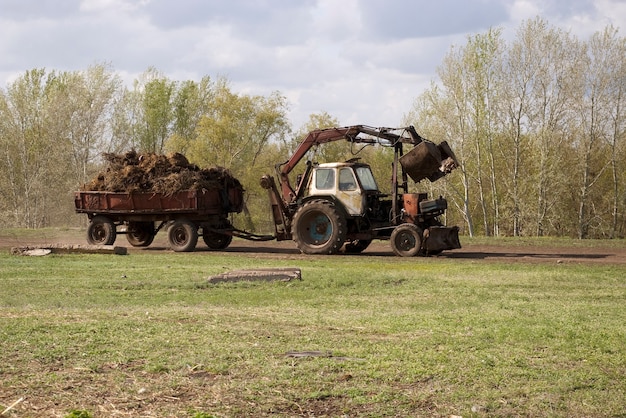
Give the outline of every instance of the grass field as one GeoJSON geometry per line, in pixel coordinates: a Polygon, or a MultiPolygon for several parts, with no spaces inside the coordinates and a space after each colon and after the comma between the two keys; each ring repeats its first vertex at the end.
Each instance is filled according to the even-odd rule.
{"type": "Polygon", "coordinates": [[[10,256],[7,251],[0,253],[0,413],[19,400],[3,417],[119,416],[160,417],[326,416],[330,417],[453,416],[626,417],[626,265],[491,263],[468,260],[351,256],[276,258],[234,253],[137,252],[126,256],[90,255],[10,256]],[[209,284],[205,278],[234,268],[301,267],[303,280],[288,282],[248,282],[209,284]]]}

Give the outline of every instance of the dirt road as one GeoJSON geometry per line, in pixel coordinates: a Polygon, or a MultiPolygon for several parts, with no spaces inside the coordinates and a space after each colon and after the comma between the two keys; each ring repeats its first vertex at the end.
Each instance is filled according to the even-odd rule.
{"type": "MultiPolygon", "coordinates": [[[[485,262],[504,262],[547,263],[589,263],[626,264],[626,247],[617,248],[611,247],[597,247],[593,248],[530,246],[496,245],[491,246],[485,245],[470,245],[464,244],[463,248],[442,253],[436,258],[447,259],[469,260],[485,262]]],[[[253,253],[258,257],[267,256],[271,257],[282,256],[290,258],[311,257],[301,254],[292,241],[278,242],[252,243],[245,241],[234,241],[226,251],[230,252],[253,253]]],[[[361,255],[350,255],[354,257],[375,256],[395,257],[387,241],[373,242],[361,255]]],[[[205,252],[204,248],[199,245],[197,252],[205,252]]]]}
{"type": "MultiPolygon", "coordinates": [[[[572,241],[572,245],[508,245],[501,242],[493,245],[478,245],[468,244],[461,238],[463,248],[442,253],[438,258],[464,260],[480,262],[565,263],[581,263],[626,264],[626,244],[623,240],[598,242],[593,247],[580,245],[576,241],[572,241]]],[[[71,244],[86,244],[84,231],[76,229],[67,230],[45,230],[40,234],[29,232],[28,236],[12,234],[0,230],[0,251],[8,251],[12,247],[43,245],[52,243],[71,244]]],[[[299,252],[292,241],[275,242],[277,241],[255,242],[236,239],[224,252],[245,254],[259,258],[273,258],[304,259],[310,257],[299,252]]],[[[169,251],[165,232],[160,232],[150,247],[138,249],[130,246],[123,235],[118,236],[115,245],[128,247],[129,252],[152,252],[169,251]]],[[[394,257],[387,241],[374,241],[366,251],[359,255],[350,255],[354,257],[376,256],[383,257],[394,257]]],[[[195,254],[206,254],[210,252],[200,239],[195,254]]]]}

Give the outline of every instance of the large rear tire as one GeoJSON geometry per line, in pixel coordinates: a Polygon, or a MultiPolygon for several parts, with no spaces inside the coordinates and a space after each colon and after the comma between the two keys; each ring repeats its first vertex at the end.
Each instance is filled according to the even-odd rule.
{"type": "Polygon", "coordinates": [[[405,223],[396,227],[391,234],[390,241],[392,249],[396,255],[404,257],[410,257],[415,256],[420,252],[422,244],[422,232],[420,228],[413,224],[405,223]]]}
{"type": "Polygon", "coordinates": [[[314,200],[306,203],[297,211],[293,219],[292,234],[294,240],[298,248],[305,254],[334,254],[338,252],[345,242],[347,230],[345,217],[341,214],[332,202],[324,200],[314,200]]]}
{"type": "Polygon", "coordinates": [[[175,221],[170,227],[168,233],[168,237],[171,249],[177,252],[189,252],[194,250],[197,244],[198,236],[197,226],[191,221],[185,219],[181,219],[175,221]]]}
{"type": "Polygon", "coordinates": [[[146,247],[150,245],[153,241],[155,236],[154,229],[154,222],[129,222],[127,229],[126,235],[127,239],[131,246],[138,247],[146,247]]]}
{"type": "Polygon", "coordinates": [[[92,218],[87,230],[87,240],[90,245],[113,245],[116,239],[116,229],[112,220],[105,216],[98,215],[92,218]]]}

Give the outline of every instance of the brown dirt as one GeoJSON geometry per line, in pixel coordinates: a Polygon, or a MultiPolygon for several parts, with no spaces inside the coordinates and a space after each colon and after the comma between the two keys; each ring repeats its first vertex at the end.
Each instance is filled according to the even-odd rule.
{"type": "MultiPolygon", "coordinates": [[[[464,245],[463,248],[444,252],[436,257],[443,259],[451,259],[486,262],[513,262],[536,263],[580,263],[626,264],[626,247],[617,248],[610,247],[581,248],[566,246],[526,246],[504,245],[464,245]]],[[[253,253],[258,257],[267,256],[271,257],[278,256],[289,258],[299,257],[304,258],[310,257],[299,252],[292,241],[255,243],[238,240],[233,242],[226,251],[231,252],[253,253]]],[[[381,257],[395,257],[387,242],[379,241],[371,244],[369,248],[360,255],[351,255],[351,257],[376,256],[381,257]]],[[[205,252],[204,248],[199,244],[197,252],[205,252]]]]}
{"type": "MultiPolygon", "coordinates": [[[[572,245],[544,245],[540,246],[524,245],[508,245],[500,243],[492,245],[465,245],[461,236],[463,248],[444,252],[435,258],[464,261],[481,262],[561,263],[593,264],[626,264],[626,245],[602,245],[601,243],[591,248],[572,245]]],[[[305,259],[313,256],[301,254],[292,241],[275,241],[257,242],[235,239],[231,245],[223,252],[247,254],[254,258],[287,259],[305,259]]],[[[19,246],[33,246],[53,243],[60,244],[86,244],[85,230],[71,229],[72,230],[47,232],[38,237],[30,238],[0,234],[0,249],[8,249],[19,246]]],[[[157,253],[163,251],[171,251],[168,247],[165,231],[160,231],[151,247],[144,248],[134,248],[129,245],[123,235],[118,235],[115,245],[127,247],[131,253],[144,251],[157,253]]],[[[350,255],[350,257],[395,257],[386,241],[374,241],[366,251],[358,255],[350,255]]],[[[200,239],[196,250],[196,254],[206,254],[210,252],[200,239]]]]}

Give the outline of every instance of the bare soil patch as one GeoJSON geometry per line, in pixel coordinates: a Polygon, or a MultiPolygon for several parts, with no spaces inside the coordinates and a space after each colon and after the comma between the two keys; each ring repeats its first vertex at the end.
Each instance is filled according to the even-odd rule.
{"type": "MultiPolygon", "coordinates": [[[[583,248],[564,246],[527,246],[505,245],[486,245],[464,244],[461,237],[463,248],[443,252],[435,258],[466,260],[478,262],[512,262],[535,263],[589,263],[626,264],[626,248],[605,247],[583,248]]],[[[297,256],[305,258],[310,256],[300,254],[294,243],[290,241],[279,242],[255,243],[244,241],[236,241],[225,251],[248,253],[254,253],[257,257],[264,254],[271,255],[279,255],[290,258],[297,256]]],[[[349,256],[353,257],[375,256],[384,257],[395,257],[387,241],[380,241],[372,243],[362,254],[349,256]]],[[[197,251],[205,251],[201,247],[197,251]]]]}
{"type": "MultiPolygon", "coordinates": [[[[589,247],[558,245],[510,245],[499,243],[492,245],[465,244],[461,236],[463,248],[444,252],[435,258],[462,260],[477,262],[497,262],[550,263],[559,264],[566,263],[589,264],[626,264],[626,246],[605,246],[601,245],[589,247]]],[[[245,254],[255,258],[305,259],[313,256],[301,254],[292,241],[274,241],[258,242],[236,239],[224,252],[245,254]]],[[[0,249],[9,249],[13,247],[32,246],[53,243],[57,244],[78,245],[86,243],[85,232],[79,229],[71,229],[51,232],[48,230],[39,236],[32,235],[28,237],[0,233],[0,249]]],[[[127,246],[130,253],[145,251],[150,252],[171,251],[168,246],[165,232],[160,232],[151,247],[143,248],[135,248],[127,245],[124,235],[118,235],[115,246],[127,246]]],[[[395,257],[387,241],[375,241],[361,254],[348,256],[351,257],[395,257]]],[[[200,254],[215,253],[199,243],[195,253],[200,254]]]]}

